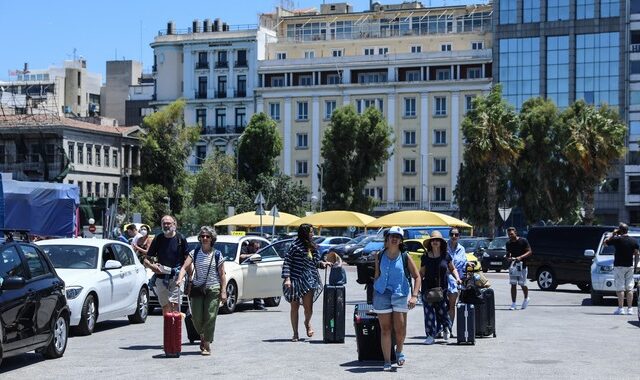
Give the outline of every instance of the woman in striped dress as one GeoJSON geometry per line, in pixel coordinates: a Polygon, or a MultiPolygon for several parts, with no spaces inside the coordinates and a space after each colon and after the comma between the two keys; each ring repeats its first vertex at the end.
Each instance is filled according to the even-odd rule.
{"type": "Polygon", "coordinates": [[[291,245],[285,257],[281,276],[284,280],[283,289],[284,297],[291,305],[290,319],[293,330],[292,341],[297,342],[299,338],[298,331],[298,312],[301,303],[304,309],[304,323],[308,337],[312,337],[314,333],[310,323],[313,311],[313,303],[321,293],[323,286],[317,269],[326,267],[332,264],[322,261],[313,240],[314,231],[310,224],[301,224],[298,229],[298,237],[291,245]]]}

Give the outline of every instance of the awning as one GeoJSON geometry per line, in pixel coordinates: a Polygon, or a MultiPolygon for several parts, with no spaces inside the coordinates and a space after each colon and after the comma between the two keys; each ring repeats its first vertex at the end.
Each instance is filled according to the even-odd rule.
{"type": "MultiPolygon", "coordinates": [[[[255,211],[251,211],[235,215],[220,221],[215,224],[215,226],[230,226],[259,227],[260,225],[260,215],[255,215],[255,211]]],[[[275,226],[286,226],[300,218],[294,215],[282,212],[278,212],[279,216],[275,218],[275,226]]],[[[269,212],[265,215],[262,215],[262,226],[270,226],[274,225],[274,219],[269,212]]]]}
{"type": "Polygon", "coordinates": [[[450,226],[472,228],[472,226],[461,220],[445,214],[421,210],[411,210],[407,211],[401,211],[383,216],[367,224],[367,228],[376,227],[382,227],[399,226],[403,227],[414,226],[450,226]]]}
{"type": "Polygon", "coordinates": [[[348,227],[352,226],[357,227],[366,227],[368,223],[375,221],[375,218],[365,214],[351,211],[326,211],[324,212],[316,213],[297,220],[288,225],[294,227],[298,226],[304,223],[308,223],[315,227],[348,227]]]}

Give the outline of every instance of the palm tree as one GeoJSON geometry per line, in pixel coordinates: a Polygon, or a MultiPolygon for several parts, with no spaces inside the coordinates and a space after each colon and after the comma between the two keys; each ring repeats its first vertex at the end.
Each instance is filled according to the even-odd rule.
{"type": "Polygon", "coordinates": [[[584,205],[585,213],[583,221],[587,226],[594,223],[594,200],[596,186],[605,179],[608,171],[612,168],[616,161],[620,160],[623,156],[625,149],[626,126],[620,121],[616,111],[604,105],[597,109],[592,105],[587,104],[582,100],[574,102],[564,113],[563,118],[568,127],[567,132],[567,144],[565,148],[565,155],[572,164],[573,180],[584,205]]]}
{"type": "Polygon", "coordinates": [[[463,134],[466,141],[465,155],[475,166],[485,168],[487,189],[486,205],[487,206],[489,238],[494,236],[497,201],[498,174],[516,160],[523,144],[518,136],[518,127],[516,117],[512,107],[502,98],[500,84],[492,86],[490,93],[486,96],[476,98],[473,102],[473,110],[469,111],[462,123],[463,134]]]}

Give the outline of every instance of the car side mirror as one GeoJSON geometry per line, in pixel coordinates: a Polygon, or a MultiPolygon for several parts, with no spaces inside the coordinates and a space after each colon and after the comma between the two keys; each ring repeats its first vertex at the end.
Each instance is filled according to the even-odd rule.
{"type": "Polygon", "coordinates": [[[595,257],[595,251],[592,249],[588,249],[584,251],[584,256],[589,257],[595,257]]]}
{"type": "Polygon", "coordinates": [[[424,253],[425,251],[425,249],[423,248],[418,248],[416,252],[424,253]]]}
{"type": "Polygon", "coordinates": [[[122,265],[119,261],[115,260],[107,260],[107,261],[104,266],[103,269],[106,270],[118,269],[122,267],[122,265]]]}
{"type": "Polygon", "coordinates": [[[256,253],[249,257],[249,261],[252,263],[262,262],[262,258],[261,255],[256,253]]]}
{"type": "Polygon", "coordinates": [[[1,284],[0,289],[5,290],[13,290],[20,289],[25,286],[26,282],[24,278],[16,276],[12,276],[5,279],[0,278],[1,284]]]}

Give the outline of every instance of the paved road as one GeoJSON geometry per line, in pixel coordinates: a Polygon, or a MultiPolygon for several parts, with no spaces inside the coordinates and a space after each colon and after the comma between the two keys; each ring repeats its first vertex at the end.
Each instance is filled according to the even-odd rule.
{"type": "MultiPolygon", "coordinates": [[[[510,303],[506,274],[488,274],[496,293],[497,338],[480,339],[475,346],[458,346],[452,343],[426,346],[421,343],[424,339],[422,308],[409,312],[406,348],[407,363],[390,374],[381,372],[381,363],[362,363],[357,361],[355,337],[351,320],[354,304],[365,299],[363,287],[355,282],[355,268],[349,266],[347,293],[347,335],[345,344],[323,344],[321,335],[322,303],[318,300],[312,322],[317,334],[311,339],[296,343],[290,342],[289,305],[284,301],[279,307],[261,311],[251,310],[250,304],[242,305],[237,313],[219,316],[212,357],[201,357],[197,345],[184,344],[182,358],[168,360],[162,356],[162,320],[160,315],[151,315],[143,325],[129,325],[125,318],[99,324],[96,333],[87,337],[71,337],[65,356],[61,359],[44,361],[38,354],[30,353],[4,360],[0,371],[15,378],[62,379],[112,378],[155,375],[159,378],[191,379],[220,375],[226,378],[351,378],[436,376],[442,378],[572,378],[639,378],[638,360],[640,336],[640,324],[635,316],[611,316],[615,304],[612,299],[607,306],[591,307],[588,294],[579,292],[574,285],[561,286],[557,292],[542,292],[531,282],[531,304],[527,310],[508,311],[510,303]]],[[[301,321],[300,332],[305,332],[301,321]]]]}

